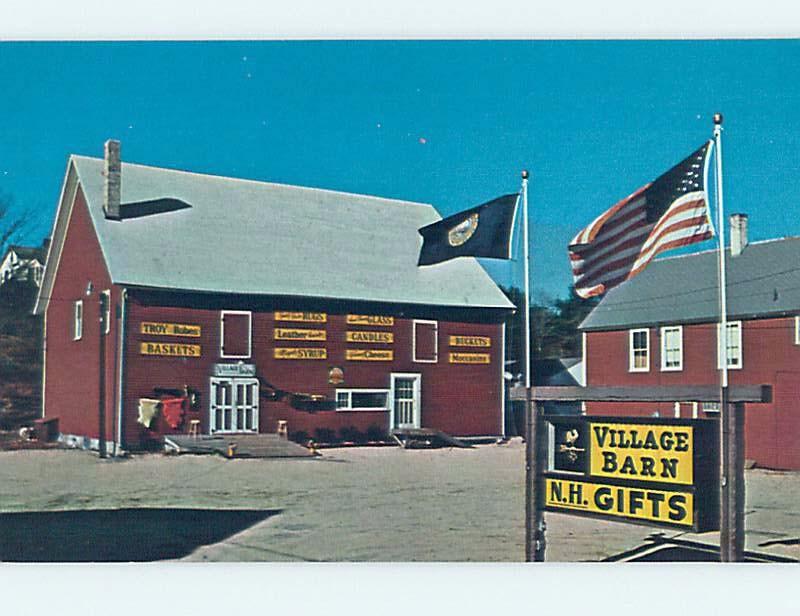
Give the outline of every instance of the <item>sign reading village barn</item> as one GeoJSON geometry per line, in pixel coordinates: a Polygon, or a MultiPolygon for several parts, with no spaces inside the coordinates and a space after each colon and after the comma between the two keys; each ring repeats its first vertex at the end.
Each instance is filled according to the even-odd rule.
{"type": "Polygon", "coordinates": [[[718,524],[718,446],[715,421],[647,418],[544,416],[549,436],[547,470],[544,474],[545,506],[547,510],[688,529],[700,532],[716,529],[718,524]]]}

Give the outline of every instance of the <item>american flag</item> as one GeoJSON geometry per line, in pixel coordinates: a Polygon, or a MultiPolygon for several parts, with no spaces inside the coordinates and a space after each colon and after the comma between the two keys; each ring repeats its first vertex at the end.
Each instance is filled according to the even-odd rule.
{"type": "Polygon", "coordinates": [[[577,234],[569,244],[569,253],[576,293],[583,298],[600,295],[641,272],[655,256],[664,251],[709,239],[714,234],[709,215],[706,187],[708,165],[713,141],[708,141],[690,156],[662,175],[608,209],[577,234]]]}

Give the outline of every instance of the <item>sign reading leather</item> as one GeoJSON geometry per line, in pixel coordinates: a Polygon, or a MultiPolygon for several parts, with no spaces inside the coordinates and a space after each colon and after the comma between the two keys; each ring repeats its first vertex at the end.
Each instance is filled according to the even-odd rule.
{"type": "Polygon", "coordinates": [[[317,329],[301,329],[279,328],[275,328],[274,333],[274,339],[279,340],[311,340],[326,341],[326,331],[317,329]]]}
{"type": "Polygon", "coordinates": [[[197,325],[174,323],[152,322],[142,322],[140,325],[140,333],[151,335],[179,336],[186,337],[201,337],[201,326],[197,325]]]}

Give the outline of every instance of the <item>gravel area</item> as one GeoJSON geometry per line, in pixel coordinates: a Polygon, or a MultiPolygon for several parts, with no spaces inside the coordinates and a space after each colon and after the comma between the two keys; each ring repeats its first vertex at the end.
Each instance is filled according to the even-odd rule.
{"type": "MultiPolygon", "coordinates": [[[[215,456],[168,456],[153,454],[103,462],[89,452],[60,450],[0,452],[0,512],[133,508],[266,509],[279,513],[219,542],[199,547],[181,560],[204,561],[522,561],[524,557],[524,445],[516,439],[507,445],[485,445],[470,449],[404,450],[397,448],[348,448],[327,450],[317,459],[225,459],[215,456]]],[[[800,558],[800,474],[752,470],[747,472],[747,549],[800,558]]],[[[592,520],[558,514],[547,514],[547,561],[601,560],[639,546],[654,532],[713,543],[717,533],[694,535],[621,523],[592,520]]]]}

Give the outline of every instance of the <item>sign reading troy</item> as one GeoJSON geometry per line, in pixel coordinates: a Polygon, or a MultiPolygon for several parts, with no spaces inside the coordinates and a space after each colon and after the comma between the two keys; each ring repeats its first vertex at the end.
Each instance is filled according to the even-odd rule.
{"type": "Polygon", "coordinates": [[[551,510],[674,527],[690,528],[698,532],[716,529],[718,513],[718,443],[716,437],[716,423],[711,420],[696,420],[576,416],[545,416],[544,421],[549,427],[548,465],[545,474],[544,508],[551,510]]]}
{"type": "Polygon", "coordinates": [[[198,325],[188,324],[153,322],[142,322],[140,325],[140,333],[144,334],[155,335],[179,336],[190,337],[201,337],[201,326],[198,325]]]}

